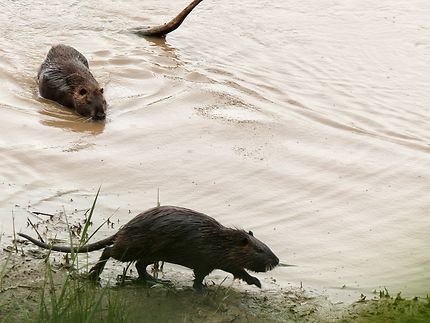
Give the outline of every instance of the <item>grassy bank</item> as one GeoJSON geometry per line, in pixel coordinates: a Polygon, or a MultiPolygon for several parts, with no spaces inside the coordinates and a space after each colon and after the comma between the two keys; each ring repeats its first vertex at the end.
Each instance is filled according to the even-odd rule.
{"type": "MultiPolygon", "coordinates": [[[[367,300],[364,296],[352,304],[333,304],[324,296],[310,296],[303,288],[294,288],[284,289],[275,285],[271,290],[243,289],[236,283],[211,285],[201,293],[195,291],[180,279],[173,286],[144,286],[131,279],[104,281],[100,284],[89,281],[83,277],[89,268],[85,254],[72,254],[67,256],[40,249],[24,241],[17,240],[14,232],[14,244],[0,254],[0,322],[198,322],[391,322],[430,322],[430,297],[405,300],[399,295],[392,296],[385,290],[375,294],[375,299],[367,300]]],[[[69,225],[65,216],[71,245],[84,245],[92,236],[88,232],[98,193],[91,208],[86,214],[82,225],[69,225]]],[[[37,225],[30,224],[37,231],[37,225]]]]}

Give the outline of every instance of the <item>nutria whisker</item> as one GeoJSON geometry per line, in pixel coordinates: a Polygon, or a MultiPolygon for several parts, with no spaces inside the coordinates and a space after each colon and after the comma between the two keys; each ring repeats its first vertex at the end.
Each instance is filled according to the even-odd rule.
{"type": "Polygon", "coordinates": [[[268,271],[272,270],[275,266],[272,264],[268,264],[266,267],[266,271],[268,271]]]}
{"type": "Polygon", "coordinates": [[[261,287],[260,280],[248,274],[246,270],[257,272],[263,272],[273,268],[278,264],[279,260],[266,244],[257,239],[249,232],[242,230],[225,227],[208,215],[184,208],[171,206],[161,206],[146,211],[138,215],[127,223],[114,235],[94,243],[78,247],[55,246],[44,243],[21,233],[18,234],[41,247],[50,250],[70,253],[72,250],[76,253],[90,252],[104,248],[99,261],[90,269],[90,278],[98,279],[108,259],[112,257],[117,260],[125,262],[136,261],[135,265],[140,279],[146,281],[158,281],[147,272],[146,267],[158,261],[163,261],[181,265],[193,269],[195,277],[193,287],[198,290],[202,289],[204,277],[215,269],[220,269],[233,274],[234,278],[241,279],[250,284],[261,287]]]}
{"type": "Polygon", "coordinates": [[[76,119],[76,120],[80,122],[85,123],[91,120],[91,117],[80,117],[76,119]]]}

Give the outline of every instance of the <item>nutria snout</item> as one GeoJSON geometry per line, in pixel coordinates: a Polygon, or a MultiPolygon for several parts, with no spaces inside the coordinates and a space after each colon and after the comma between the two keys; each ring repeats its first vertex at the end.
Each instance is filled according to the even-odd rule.
{"type": "Polygon", "coordinates": [[[72,47],[60,44],[52,47],[48,53],[38,72],[39,93],[43,97],[55,101],[75,111],[82,116],[91,118],[93,120],[104,120],[106,117],[106,111],[107,105],[104,97],[103,90],[90,72],[87,59],[78,51],[72,47]]]}
{"type": "MultiPolygon", "coordinates": [[[[104,268],[106,262],[111,257],[123,262],[136,261],[136,268],[140,279],[147,281],[154,281],[156,280],[145,271],[147,266],[157,261],[163,261],[181,265],[193,269],[195,277],[193,287],[198,290],[202,288],[203,278],[215,269],[220,269],[233,274],[234,278],[241,279],[248,283],[261,287],[261,283],[257,278],[250,275],[246,270],[257,272],[265,272],[272,269],[279,264],[279,259],[266,244],[255,238],[252,232],[225,227],[208,215],[184,208],[171,206],[162,206],[145,211],[138,215],[127,223],[114,235],[103,240],[77,248],[73,248],[73,252],[88,252],[105,248],[98,262],[90,271],[90,276],[97,279],[104,268]]],[[[72,252],[72,247],[52,246],[20,233],[19,235],[31,241],[40,247],[62,252],[72,252]]]]}
{"type": "Polygon", "coordinates": [[[75,97],[76,107],[76,112],[83,116],[91,117],[92,120],[104,120],[106,116],[106,102],[103,96],[103,88],[82,87],[77,91],[78,95],[75,97]]]}

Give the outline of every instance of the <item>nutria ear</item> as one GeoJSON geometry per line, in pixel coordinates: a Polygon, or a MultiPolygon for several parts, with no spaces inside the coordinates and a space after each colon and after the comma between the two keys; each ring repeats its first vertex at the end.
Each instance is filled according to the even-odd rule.
{"type": "Polygon", "coordinates": [[[254,236],[252,231],[247,232],[250,234],[248,235],[254,236]]]}
{"type": "Polygon", "coordinates": [[[79,94],[82,96],[86,95],[88,93],[87,89],[83,88],[82,87],[79,91],[79,94]]]}

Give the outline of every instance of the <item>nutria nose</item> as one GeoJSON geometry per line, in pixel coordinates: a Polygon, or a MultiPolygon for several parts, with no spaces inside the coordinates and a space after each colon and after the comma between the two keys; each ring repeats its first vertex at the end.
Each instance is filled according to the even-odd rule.
{"type": "Polygon", "coordinates": [[[106,118],[106,114],[103,112],[98,112],[91,118],[94,120],[104,120],[106,118]]]}

